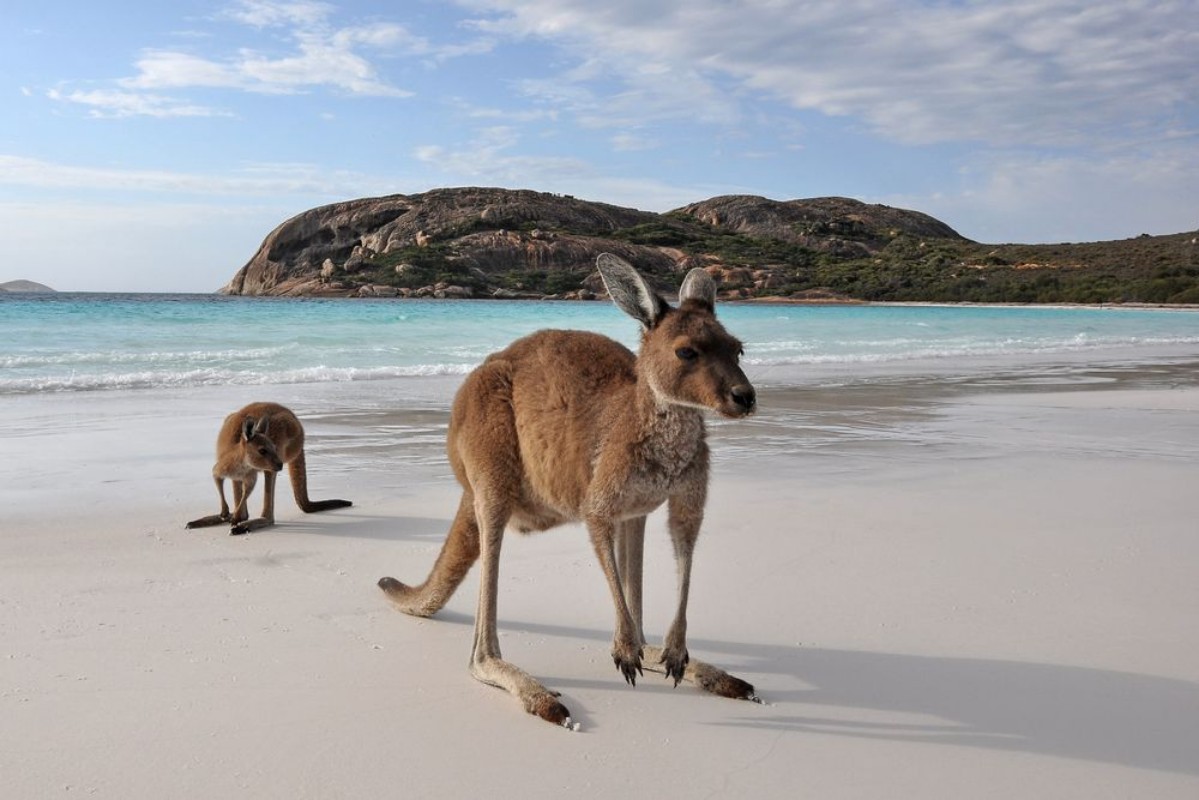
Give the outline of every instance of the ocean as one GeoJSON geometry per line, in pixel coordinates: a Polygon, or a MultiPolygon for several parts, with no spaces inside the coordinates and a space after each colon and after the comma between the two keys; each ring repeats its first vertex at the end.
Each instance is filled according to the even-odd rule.
{"type": "MultiPolygon", "coordinates": [[[[0,396],[124,390],[141,393],[201,386],[265,386],[386,381],[419,394],[424,378],[464,375],[487,355],[520,336],[542,328],[584,329],[604,333],[636,349],[638,324],[607,302],[372,299],[293,299],[228,297],[211,295],[58,293],[41,295],[0,294],[0,396]]],[[[969,364],[982,371],[1018,370],[1027,365],[1140,362],[1148,351],[1193,357],[1199,344],[1199,313],[1161,309],[889,305],[827,306],[728,303],[717,309],[727,328],[745,343],[745,369],[755,383],[777,386],[823,385],[914,373],[928,374],[969,364]]]]}

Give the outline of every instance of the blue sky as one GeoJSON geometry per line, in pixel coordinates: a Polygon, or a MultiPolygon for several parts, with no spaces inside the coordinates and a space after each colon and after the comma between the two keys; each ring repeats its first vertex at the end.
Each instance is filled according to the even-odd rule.
{"type": "Polygon", "coordinates": [[[720,194],[758,194],[780,200],[835,195],[925,211],[975,240],[990,242],[1094,241],[1199,228],[1199,0],[796,1],[786,0],[415,0],[332,2],[265,0],[62,2],[6,0],[0,13],[0,281],[29,277],[64,291],[213,291],[228,281],[275,225],[308,208],[345,199],[452,186],[526,187],[659,212],[720,194]]]}

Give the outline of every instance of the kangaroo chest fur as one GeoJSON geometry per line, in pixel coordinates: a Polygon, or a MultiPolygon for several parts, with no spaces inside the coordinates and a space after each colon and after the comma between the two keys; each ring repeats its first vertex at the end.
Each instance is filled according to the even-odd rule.
{"type": "MultiPolygon", "coordinates": [[[[694,484],[707,485],[707,452],[703,419],[697,410],[685,408],[668,408],[655,414],[651,424],[630,428],[625,425],[600,426],[586,453],[575,453],[580,460],[574,470],[566,460],[547,459],[542,449],[538,467],[524,466],[524,479],[513,516],[514,525],[523,531],[540,530],[565,522],[582,520],[591,513],[622,518],[640,516],[655,510],[673,494],[690,489],[694,484]]],[[[521,445],[531,440],[543,440],[534,424],[522,430],[521,445]]]]}
{"type": "Polygon", "coordinates": [[[700,412],[694,409],[676,406],[666,406],[655,410],[651,424],[643,435],[627,449],[628,470],[624,481],[612,480],[608,486],[601,472],[601,458],[596,461],[597,477],[590,500],[595,504],[607,501],[600,492],[612,492],[611,505],[620,508],[622,517],[639,516],[655,509],[673,494],[693,488],[697,482],[706,486],[707,474],[707,451],[704,422],[700,412]]]}
{"type": "Polygon", "coordinates": [[[487,387],[485,409],[460,402],[451,421],[451,440],[461,444],[450,456],[470,472],[484,459],[489,466],[489,481],[509,484],[513,527],[521,531],[543,530],[606,509],[619,507],[620,516],[636,516],[653,510],[679,489],[680,482],[706,481],[707,451],[702,411],[682,406],[655,404],[649,391],[637,385],[634,354],[608,337],[577,331],[542,331],[519,341],[487,360],[467,381],[487,387]],[[463,451],[489,441],[493,445],[486,454],[463,451]]]}

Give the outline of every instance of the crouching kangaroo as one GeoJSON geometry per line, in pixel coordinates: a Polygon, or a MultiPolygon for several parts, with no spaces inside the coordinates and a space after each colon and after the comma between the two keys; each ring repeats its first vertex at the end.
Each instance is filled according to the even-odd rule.
{"type": "Polygon", "coordinates": [[[312,501],[308,496],[303,426],[293,412],[278,403],[259,402],[250,404],[226,417],[217,439],[216,460],[212,473],[220,499],[220,513],[187,522],[188,529],[227,523],[231,525],[231,534],[240,534],[273,525],[276,475],[287,463],[296,504],[306,513],[351,506],[351,501],[339,499],[312,501]],[[247,502],[256,483],[259,470],[264,474],[264,498],[261,518],[248,519],[247,502]],[[224,491],[224,479],[230,479],[233,489],[233,509],[231,513],[224,491]]]}
{"type": "Polygon", "coordinates": [[[685,677],[707,691],[732,698],[755,699],[753,686],[712,666],[690,660],[686,643],[688,597],[693,550],[704,514],[710,463],[703,414],[706,408],[731,418],[745,417],[755,409],[756,393],[737,363],[743,347],[714,317],[716,286],[704,270],[692,269],[682,284],[678,309],[668,305],[630,264],[608,253],[596,261],[613,303],[640,322],[643,330],[639,356],[609,338],[588,332],[547,330],[529,335],[490,357],[468,376],[454,399],[447,441],[449,462],[464,491],[448,536],[427,580],[414,587],[385,576],[378,585],[403,613],[429,617],[444,606],[476,560],[481,559],[480,591],[470,668],[475,679],[508,690],[531,713],[571,728],[568,710],[548,688],[501,656],[496,617],[499,555],[506,526],[522,532],[540,531],[573,521],[584,521],[615,605],[614,663],[630,685],[645,666],[678,682],[685,677]],[[642,554],[646,515],[665,502],[668,508],[668,525],[678,572],[678,606],[661,648],[647,646],[642,627],[642,554]]]}

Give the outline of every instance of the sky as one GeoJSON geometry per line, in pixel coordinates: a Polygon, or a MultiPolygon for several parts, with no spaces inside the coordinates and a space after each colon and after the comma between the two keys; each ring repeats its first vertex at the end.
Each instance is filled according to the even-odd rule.
{"type": "Polygon", "coordinates": [[[0,281],[30,278],[62,291],[211,292],[226,284],[276,225],[308,208],[349,199],[459,186],[531,189],[659,212],[722,194],[755,194],[779,200],[840,195],[929,213],[977,242],[1089,242],[1199,229],[1199,0],[401,0],[171,0],[5,0],[0,17],[0,281]]]}

